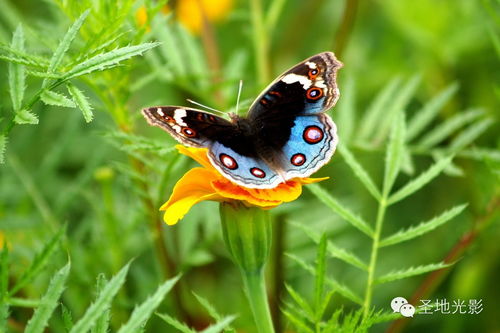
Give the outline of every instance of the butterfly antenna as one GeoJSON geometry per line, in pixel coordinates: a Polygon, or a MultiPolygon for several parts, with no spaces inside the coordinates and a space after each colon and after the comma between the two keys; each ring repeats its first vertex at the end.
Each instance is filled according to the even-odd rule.
{"type": "Polygon", "coordinates": [[[226,115],[226,113],[224,112],[210,107],[194,101],[190,99],[187,99],[188,102],[196,105],[207,109],[223,115],[226,115]]]}
{"type": "Polygon", "coordinates": [[[237,96],[236,109],[235,113],[238,114],[239,108],[240,97],[241,95],[243,82],[241,79],[239,82],[238,94],[237,96]]]}

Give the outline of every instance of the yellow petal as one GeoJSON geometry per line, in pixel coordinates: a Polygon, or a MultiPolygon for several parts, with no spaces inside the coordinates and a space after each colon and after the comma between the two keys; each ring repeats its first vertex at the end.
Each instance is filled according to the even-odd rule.
{"type": "Polygon", "coordinates": [[[216,169],[214,168],[209,160],[207,155],[208,149],[206,148],[200,148],[188,147],[181,145],[175,145],[176,149],[182,154],[187,156],[193,159],[206,168],[210,170],[218,173],[216,169]]]}
{"type": "Polygon", "coordinates": [[[272,198],[258,197],[251,194],[250,192],[252,189],[242,187],[231,182],[222,177],[212,182],[213,188],[223,197],[232,199],[237,200],[245,201],[253,205],[263,207],[275,206],[281,204],[282,200],[279,198],[272,198]]]}
{"type": "Polygon", "coordinates": [[[197,203],[206,200],[224,200],[211,186],[211,182],[218,177],[212,172],[203,168],[198,167],[190,170],[177,182],[169,199],[160,209],[165,211],[164,220],[167,224],[171,225],[177,223],[177,221],[184,217],[191,207],[197,203]]]}

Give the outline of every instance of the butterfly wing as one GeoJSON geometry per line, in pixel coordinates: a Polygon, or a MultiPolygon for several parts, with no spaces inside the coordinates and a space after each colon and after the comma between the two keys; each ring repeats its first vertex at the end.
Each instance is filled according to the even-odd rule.
{"type": "Polygon", "coordinates": [[[221,139],[230,138],[238,135],[234,125],[229,121],[225,119],[203,111],[177,106],[156,106],[141,110],[144,116],[150,125],[159,127],[168,132],[176,140],[185,145],[193,147],[210,147],[214,141],[221,139]]]}
{"type": "Polygon", "coordinates": [[[209,148],[208,156],[212,164],[227,178],[238,184],[249,187],[271,188],[277,185],[280,181],[277,174],[264,162],[258,157],[252,140],[233,123],[225,119],[203,111],[174,106],[144,108],[142,112],[149,124],[164,129],[182,144],[194,147],[209,148]]]}
{"type": "Polygon", "coordinates": [[[258,136],[262,138],[263,146],[271,150],[270,156],[263,156],[279,169],[286,179],[309,176],[329,161],[335,150],[338,141],[335,124],[324,112],[334,106],[339,97],[339,92],[336,81],[337,71],[343,66],[331,52],[324,52],[307,59],[287,71],[277,78],[257,99],[251,107],[248,116],[254,127],[259,129],[258,136]]]}
{"type": "Polygon", "coordinates": [[[338,141],[335,124],[327,114],[320,114],[312,116],[300,116],[295,119],[295,123],[292,128],[290,138],[283,148],[283,156],[281,166],[285,175],[285,179],[289,179],[297,177],[307,177],[315,172],[330,160],[336,148],[338,141]]]}

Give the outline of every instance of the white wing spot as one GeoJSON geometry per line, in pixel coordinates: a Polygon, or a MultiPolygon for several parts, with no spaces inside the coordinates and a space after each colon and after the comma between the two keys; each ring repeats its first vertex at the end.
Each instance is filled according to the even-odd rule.
{"type": "Polygon", "coordinates": [[[157,108],[157,113],[162,116],[166,116],[165,115],[161,108],[157,108]]]}
{"type": "Polygon", "coordinates": [[[280,80],[288,84],[293,84],[291,83],[299,82],[303,87],[306,90],[310,88],[312,84],[311,80],[306,76],[294,74],[295,73],[291,73],[286,75],[280,80]]]}
{"type": "Polygon", "coordinates": [[[178,125],[183,126],[187,126],[187,125],[183,120],[182,118],[186,116],[186,110],[184,109],[176,109],[174,112],[174,119],[178,125]]]}
{"type": "Polygon", "coordinates": [[[313,69],[317,68],[317,67],[316,63],[307,61],[307,62],[304,63],[311,69],[313,69]]]}

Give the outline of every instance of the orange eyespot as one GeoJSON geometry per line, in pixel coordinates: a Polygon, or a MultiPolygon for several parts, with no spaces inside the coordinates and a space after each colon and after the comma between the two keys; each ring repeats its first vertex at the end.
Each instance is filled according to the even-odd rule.
{"type": "Polygon", "coordinates": [[[197,136],[196,131],[188,127],[183,127],[181,130],[182,134],[183,134],[187,137],[192,138],[197,136]]]}
{"type": "Polygon", "coordinates": [[[317,87],[312,87],[307,90],[306,95],[307,99],[312,100],[317,100],[323,96],[323,90],[317,87]]]}
{"type": "Polygon", "coordinates": [[[320,72],[319,69],[315,68],[311,68],[313,69],[310,69],[308,73],[309,79],[314,79],[318,76],[320,72]]]}

